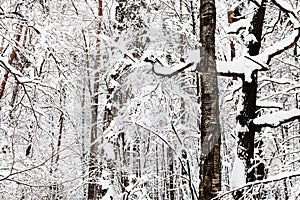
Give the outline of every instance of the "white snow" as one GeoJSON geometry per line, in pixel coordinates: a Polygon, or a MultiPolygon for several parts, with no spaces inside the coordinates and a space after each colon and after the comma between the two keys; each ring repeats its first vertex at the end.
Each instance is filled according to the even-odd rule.
{"type": "MultiPolygon", "coordinates": [[[[233,61],[221,61],[217,60],[216,65],[218,73],[233,73],[242,75],[243,73],[245,76],[245,81],[250,82],[251,82],[251,74],[256,70],[264,70],[268,68],[268,67],[257,58],[261,57],[245,55],[233,61]]],[[[191,51],[187,59],[187,61],[191,61],[193,62],[188,62],[186,63],[182,62],[169,65],[167,63],[163,58],[155,58],[157,57],[155,56],[161,52],[156,52],[155,51],[156,55],[148,54],[153,62],[156,61],[153,66],[153,69],[156,74],[163,75],[172,75],[187,66],[187,65],[196,63],[200,61],[200,52],[198,51],[191,51]]]]}
{"type": "Polygon", "coordinates": [[[299,32],[298,28],[297,30],[296,28],[291,34],[284,39],[265,49],[263,53],[262,53],[255,57],[257,57],[262,62],[267,63],[269,56],[283,49],[294,42],[295,38],[298,36],[299,32]]]}
{"type": "Polygon", "coordinates": [[[231,187],[232,189],[235,188],[242,186],[246,184],[245,169],[243,161],[237,156],[237,153],[235,156],[235,159],[232,171],[231,180],[231,187]]]}
{"type": "Polygon", "coordinates": [[[293,15],[289,13],[290,21],[294,24],[294,28],[296,29],[300,28],[300,20],[296,18],[293,16],[291,16],[293,15]]]}
{"type": "Polygon", "coordinates": [[[260,70],[266,68],[267,68],[267,66],[261,63],[254,57],[248,56],[248,58],[245,56],[243,56],[233,61],[228,62],[224,61],[216,61],[217,69],[218,73],[233,73],[242,75],[243,73],[245,76],[245,81],[250,82],[252,81],[251,76],[252,72],[256,70],[260,70]],[[253,60],[257,61],[255,62],[251,61],[253,60]]]}
{"type": "Polygon", "coordinates": [[[21,77],[24,75],[19,71],[10,65],[4,57],[0,57],[0,61],[4,69],[5,69],[9,72],[15,75],[17,75],[21,77]]]}
{"type": "Polygon", "coordinates": [[[180,62],[182,63],[172,65],[169,67],[162,66],[158,63],[154,64],[154,65],[153,69],[155,73],[162,75],[171,75],[179,71],[183,68],[188,65],[188,63],[184,63],[180,62]]]}
{"type": "Polygon", "coordinates": [[[278,108],[283,108],[283,104],[281,103],[270,101],[262,100],[264,101],[257,100],[256,106],[257,105],[258,107],[262,107],[269,108],[267,107],[278,108]]]}
{"type": "Polygon", "coordinates": [[[266,114],[256,118],[256,119],[253,120],[253,123],[259,125],[268,125],[274,127],[281,125],[279,124],[289,119],[297,117],[300,117],[300,110],[298,109],[291,109],[293,110],[285,111],[280,111],[269,114],[266,114]]]}
{"type": "Polygon", "coordinates": [[[200,50],[194,50],[187,52],[187,55],[186,62],[191,63],[198,63],[200,60],[200,50]]]}
{"type": "Polygon", "coordinates": [[[296,12],[297,10],[293,8],[292,4],[287,2],[288,1],[277,0],[273,0],[276,2],[280,5],[285,9],[288,10],[288,11],[294,13],[297,17],[296,12]]]}
{"type": "Polygon", "coordinates": [[[267,81],[274,82],[280,84],[289,84],[295,82],[291,80],[286,78],[272,78],[264,76],[260,76],[262,77],[258,77],[258,81],[267,81]]]}
{"type": "Polygon", "coordinates": [[[245,37],[245,41],[248,43],[253,42],[257,42],[257,39],[254,34],[249,34],[245,37]]]}
{"type": "Polygon", "coordinates": [[[120,86],[120,84],[116,81],[112,79],[110,81],[110,88],[115,88],[120,86]]]}
{"type": "Polygon", "coordinates": [[[249,17],[250,18],[242,19],[241,19],[233,23],[231,23],[226,31],[227,33],[236,32],[240,29],[243,28],[249,27],[250,26],[251,18],[249,17]]]}

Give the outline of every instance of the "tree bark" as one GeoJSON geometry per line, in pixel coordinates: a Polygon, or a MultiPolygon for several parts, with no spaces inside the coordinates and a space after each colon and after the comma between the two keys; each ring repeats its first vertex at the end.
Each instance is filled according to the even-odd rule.
{"type": "Polygon", "coordinates": [[[200,200],[207,200],[216,196],[218,191],[221,189],[221,177],[220,154],[220,146],[221,140],[219,120],[218,88],[215,58],[215,39],[216,17],[216,9],[214,0],[201,0],[200,17],[200,40],[202,47],[200,54],[201,59],[200,64],[200,69],[198,69],[201,73],[200,77],[201,95],[201,149],[200,172],[200,200]]]}

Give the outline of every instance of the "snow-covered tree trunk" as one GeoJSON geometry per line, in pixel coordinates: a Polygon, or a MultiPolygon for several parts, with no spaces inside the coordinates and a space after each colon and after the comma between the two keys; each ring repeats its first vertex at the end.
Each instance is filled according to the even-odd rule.
{"type": "Polygon", "coordinates": [[[200,199],[207,200],[216,196],[218,191],[221,189],[221,177],[220,154],[220,145],[221,141],[220,134],[219,116],[218,91],[215,57],[215,39],[216,17],[216,9],[214,0],[201,0],[200,17],[200,40],[202,45],[202,49],[200,55],[201,59],[200,64],[200,70],[201,74],[200,78],[201,94],[201,143],[200,184],[200,199]]]}
{"type": "MultiPolygon", "coordinates": [[[[257,127],[251,122],[256,116],[257,107],[256,109],[257,85],[257,71],[253,71],[251,78],[251,83],[243,80],[242,91],[242,102],[243,108],[240,112],[238,117],[237,117],[239,125],[247,128],[242,128],[238,133],[238,154],[239,158],[245,161],[246,182],[250,182],[256,180],[261,180],[263,175],[264,174],[255,174],[256,169],[249,170],[253,165],[255,142],[254,143],[255,135],[256,130],[257,132],[257,127]]],[[[262,1],[261,5],[256,13],[253,18],[252,27],[249,33],[254,35],[257,41],[251,41],[248,46],[248,51],[250,56],[254,56],[258,55],[261,45],[261,41],[262,33],[265,11],[265,1],[262,1]]]]}

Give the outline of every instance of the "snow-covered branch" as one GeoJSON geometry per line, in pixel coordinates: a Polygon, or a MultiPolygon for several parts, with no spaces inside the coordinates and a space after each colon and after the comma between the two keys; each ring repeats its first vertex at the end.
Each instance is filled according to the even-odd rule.
{"type": "Polygon", "coordinates": [[[259,82],[267,82],[279,84],[290,84],[294,82],[293,80],[285,78],[272,78],[264,76],[260,77],[258,79],[259,82]]]}
{"type": "Polygon", "coordinates": [[[276,43],[270,47],[265,50],[260,56],[262,60],[268,64],[269,64],[274,57],[293,47],[298,41],[300,37],[300,20],[297,15],[297,10],[293,9],[292,5],[287,3],[287,2],[280,0],[272,0],[273,3],[281,10],[287,14],[288,14],[290,20],[294,25],[295,30],[288,36],[284,39],[276,43]]]}
{"type": "Polygon", "coordinates": [[[0,59],[1,68],[2,67],[8,72],[14,75],[15,76],[17,76],[22,77],[23,75],[20,71],[11,66],[2,56],[0,59]]]}
{"type": "MultiPolygon", "coordinates": [[[[242,78],[249,82],[252,80],[251,77],[254,71],[265,71],[269,68],[255,56],[245,55],[233,61],[216,61],[217,72],[223,76],[237,76],[242,78]]],[[[144,61],[152,64],[153,66],[152,70],[156,75],[163,76],[167,76],[169,77],[175,75],[180,72],[191,67],[196,63],[200,63],[200,56],[192,59],[195,62],[181,62],[170,65],[163,59],[152,56],[144,58],[144,61]]],[[[200,55],[200,51],[199,54],[200,55]]]]}
{"type": "Polygon", "coordinates": [[[223,76],[236,76],[240,77],[245,78],[245,81],[250,82],[251,82],[252,78],[251,77],[253,72],[257,70],[258,71],[265,71],[269,68],[266,65],[258,61],[257,62],[255,57],[245,56],[243,56],[233,61],[228,62],[224,61],[216,61],[217,69],[218,73],[223,76]]]}
{"type": "Polygon", "coordinates": [[[300,110],[298,109],[291,109],[293,110],[285,111],[280,111],[269,114],[266,114],[258,117],[253,120],[253,123],[261,127],[275,127],[273,128],[280,126],[280,125],[300,118],[300,110]]]}
{"type": "Polygon", "coordinates": [[[180,72],[192,66],[193,66],[194,62],[184,63],[186,62],[173,63],[175,64],[170,65],[164,60],[160,58],[156,58],[152,56],[151,57],[147,57],[143,60],[146,62],[148,62],[152,64],[152,70],[156,75],[161,76],[170,76],[168,77],[175,75],[180,72]]]}
{"type": "Polygon", "coordinates": [[[292,34],[270,47],[265,50],[265,54],[264,52],[262,55],[266,55],[268,56],[264,58],[267,60],[266,63],[269,64],[274,57],[293,47],[296,44],[300,37],[300,28],[293,30],[292,34]]]}
{"type": "Polygon", "coordinates": [[[250,18],[245,18],[247,19],[241,19],[235,22],[231,23],[229,27],[228,28],[227,33],[230,34],[238,34],[241,30],[245,30],[246,28],[250,26],[251,22],[250,18]]]}
{"type": "Polygon", "coordinates": [[[271,101],[263,101],[257,100],[256,105],[258,108],[276,108],[280,109],[284,107],[283,106],[282,103],[275,102],[271,101]]]}
{"type": "Polygon", "coordinates": [[[21,72],[14,67],[12,66],[2,57],[1,59],[0,57],[0,66],[3,68],[9,73],[13,75],[18,83],[22,84],[35,83],[39,83],[39,79],[37,78],[28,78],[24,76],[21,72]]]}

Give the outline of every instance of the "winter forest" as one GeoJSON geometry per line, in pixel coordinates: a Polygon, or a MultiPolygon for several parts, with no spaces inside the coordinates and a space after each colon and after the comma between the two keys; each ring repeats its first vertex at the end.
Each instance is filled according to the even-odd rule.
{"type": "Polygon", "coordinates": [[[0,0],[0,199],[7,200],[211,200],[236,200],[265,199],[272,200],[300,200],[300,1],[295,0],[66,0],[0,0]]]}

